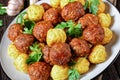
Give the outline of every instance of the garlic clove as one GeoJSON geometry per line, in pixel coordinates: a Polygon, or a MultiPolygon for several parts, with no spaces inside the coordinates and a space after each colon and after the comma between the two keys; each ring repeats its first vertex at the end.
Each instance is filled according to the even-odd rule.
{"type": "Polygon", "coordinates": [[[19,5],[19,1],[15,0],[9,0],[8,5],[11,4],[19,5]]]}
{"type": "Polygon", "coordinates": [[[14,4],[9,4],[8,7],[10,10],[17,11],[19,8],[19,6],[14,4]]]}
{"type": "Polygon", "coordinates": [[[18,14],[24,6],[24,1],[22,0],[9,0],[7,10],[7,14],[10,16],[14,16],[18,14]]]}
{"type": "Polygon", "coordinates": [[[7,13],[9,16],[13,16],[17,15],[20,11],[20,10],[15,11],[13,10],[9,10],[11,9],[7,8],[7,13]]]}

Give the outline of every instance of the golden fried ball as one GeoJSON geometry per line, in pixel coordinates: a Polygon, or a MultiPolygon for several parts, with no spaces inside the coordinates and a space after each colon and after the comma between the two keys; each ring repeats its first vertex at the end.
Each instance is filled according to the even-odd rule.
{"type": "Polygon", "coordinates": [[[69,3],[69,0],[60,0],[60,7],[62,8],[69,3]]]}
{"type": "Polygon", "coordinates": [[[51,76],[53,80],[66,80],[68,77],[68,72],[69,68],[66,66],[62,66],[54,65],[51,71],[51,76]]]}
{"type": "Polygon", "coordinates": [[[106,13],[108,14],[103,13],[99,13],[101,14],[98,14],[99,22],[100,23],[102,27],[110,27],[111,22],[111,18],[110,14],[106,13]]]}
{"type": "Polygon", "coordinates": [[[93,47],[92,51],[89,56],[89,61],[92,63],[97,64],[105,61],[107,56],[107,53],[104,46],[102,45],[97,45],[93,47]]]}
{"type": "Polygon", "coordinates": [[[77,62],[73,67],[77,70],[79,70],[77,71],[81,74],[86,73],[89,69],[90,64],[88,60],[86,58],[82,57],[80,57],[77,61],[77,62]]]}
{"type": "Polygon", "coordinates": [[[23,53],[19,52],[19,49],[18,51],[12,42],[8,47],[8,55],[13,59],[15,59],[21,54],[23,53]]]}
{"type": "Polygon", "coordinates": [[[41,5],[37,5],[33,4],[34,5],[30,5],[27,10],[28,17],[30,20],[37,21],[41,20],[44,13],[45,12],[43,7],[41,5]]]}
{"type": "Polygon", "coordinates": [[[64,30],[60,29],[49,29],[47,33],[47,38],[46,38],[48,46],[50,46],[54,44],[55,43],[59,43],[60,42],[64,43],[65,42],[67,37],[66,36],[66,32],[65,34],[64,30]]]}
{"type": "Polygon", "coordinates": [[[110,42],[113,36],[113,34],[112,30],[108,29],[110,28],[103,27],[105,34],[105,36],[102,42],[102,44],[106,44],[110,42]]]}
{"type": "Polygon", "coordinates": [[[50,0],[50,3],[52,7],[57,8],[60,4],[60,0],[50,0]]]}
{"type": "Polygon", "coordinates": [[[26,61],[28,57],[28,55],[26,54],[21,54],[15,59],[14,64],[17,70],[18,70],[22,72],[27,73],[28,71],[28,64],[27,66],[26,61]]]}
{"type": "Polygon", "coordinates": [[[98,5],[98,9],[97,13],[100,14],[98,13],[103,13],[105,10],[105,3],[101,0],[99,0],[100,4],[98,5]]]}

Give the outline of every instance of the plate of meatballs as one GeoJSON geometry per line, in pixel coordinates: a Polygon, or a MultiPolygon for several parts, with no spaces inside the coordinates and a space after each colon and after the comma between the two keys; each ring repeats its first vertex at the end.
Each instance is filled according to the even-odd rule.
{"type": "Polygon", "coordinates": [[[13,80],[89,80],[100,74],[104,70],[112,63],[117,56],[119,51],[120,41],[120,31],[119,24],[120,15],[116,8],[112,4],[105,0],[104,1],[100,0],[95,0],[97,1],[91,0],[42,0],[35,4],[32,4],[25,10],[18,15],[8,27],[2,38],[0,49],[0,59],[2,67],[6,74],[13,80]]]}

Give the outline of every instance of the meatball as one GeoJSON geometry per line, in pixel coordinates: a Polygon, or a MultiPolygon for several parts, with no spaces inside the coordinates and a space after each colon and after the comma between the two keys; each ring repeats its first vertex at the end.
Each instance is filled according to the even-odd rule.
{"type": "Polygon", "coordinates": [[[12,24],[9,29],[8,32],[8,38],[12,41],[14,41],[18,35],[22,33],[22,30],[23,28],[20,24],[16,23],[18,24],[12,24]]]}
{"type": "Polygon", "coordinates": [[[69,45],[65,43],[56,43],[58,44],[54,44],[51,48],[48,49],[48,47],[45,47],[43,50],[44,56],[43,57],[46,62],[51,64],[52,65],[63,65],[67,64],[70,60],[71,56],[71,53],[69,45]],[[47,49],[46,50],[46,48],[47,48],[47,49]]]}
{"type": "Polygon", "coordinates": [[[70,41],[70,46],[71,46],[73,50],[75,55],[78,56],[85,56],[90,53],[90,47],[88,43],[86,43],[88,42],[82,39],[74,38],[73,38],[71,42],[70,41]]]}
{"type": "Polygon", "coordinates": [[[75,21],[85,14],[85,12],[83,6],[80,2],[76,1],[75,2],[69,3],[67,5],[66,4],[62,10],[61,14],[65,21],[71,20],[75,21]]]}
{"type": "Polygon", "coordinates": [[[93,44],[93,45],[100,44],[103,40],[105,35],[104,32],[103,27],[102,29],[101,25],[98,24],[98,25],[95,26],[95,25],[90,26],[86,28],[83,32],[83,38],[87,41],[93,44]]]}
{"type": "Polygon", "coordinates": [[[97,25],[98,23],[98,17],[95,15],[91,14],[87,14],[85,15],[78,20],[79,21],[77,22],[82,24],[82,27],[83,29],[91,25],[97,25]]]}
{"type": "Polygon", "coordinates": [[[50,63],[49,54],[50,56],[50,47],[46,46],[42,49],[42,51],[44,55],[43,57],[46,63],[50,63]]]}
{"type": "Polygon", "coordinates": [[[45,21],[49,21],[53,24],[59,23],[58,22],[59,13],[58,10],[54,8],[51,8],[49,9],[44,13],[43,18],[45,21]]]}
{"type": "Polygon", "coordinates": [[[37,39],[41,42],[45,42],[46,40],[47,31],[51,28],[53,28],[53,25],[49,22],[45,21],[41,21],[37,23],[36,23],[35,27],[33,29],[33,34],[35,37],[37,39]]]}
{"type": "Polygon", "coordinates": [[[33,41],[34,43],[34,36],[29,34],[21,34],[18,36],[17,37],[14,42],[15,47],[21,52],[26,53],[27,53],[28,49],[29,51],[29,46],[32,45],[33,41]]]}
{"type": "Polygon", "coordinates": [[[46,64],[48,63],[42,62],[36,62],[34,63],[28,67],[28,73],[30,77],[31,80],[48,80],[48,79],[50,75],[51,68],[50,65],[46,64]]]}
{"type": "Polygon", "coordinates": [[[51,8],[52,8],[49,4],[45,3],[40,4],[42,5],[45,11],[51,8]]]}

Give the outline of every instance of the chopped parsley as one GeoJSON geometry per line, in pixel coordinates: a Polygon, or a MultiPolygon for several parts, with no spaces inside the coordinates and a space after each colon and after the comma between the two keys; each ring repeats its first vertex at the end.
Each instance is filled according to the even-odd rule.
{"type": "Polygon", "coordinates": [[[30,45],[30,49],[32,52],[29,56],[27,60],[26,61],[26,62],[28,65],[33,63],[36,62],[40,61],[42,58],[43,53],[42,52],[41,48],[40,48],[38,43],[36,41],[31,47],[30,45]]]}
{"type": "Polygon", "coordinates": [[[69,75],[68,80],[79,80],[80,76],[79,72],[75,69],[70,69],[68,72],[69,75]]]}
{"type": "Polygon", "coordinates": [[[28,34],[32,34],[34,26],[35,26],[35,22],[30,20],[24,20],[24,27],[25,25],[23,33],[28,34]]]}
{"type": "Polygon", "coordinates": [[[98,8],[99,3],[100,4],[99,0],[87,0],[84,6],[85,11],[88,7],[89,8],[89,12],[90,12],[95,15],[97,14],[98,8]]]}
{"type": "Polygon", "coordinates": [[[82,35],[82,31],[81,24],[77,23],[79,24],[75,24],[72,20],[70,20],[66,22],[62,22],[55,27],[55,28],[66,29],[67,29],[66,32],[67,35],[73,38],[74,37],[80,37],[82,35]]]}
{"type": "Polygon", "coordinates": [[[6,13],[6,9],[1,7],[3,7],[3,4],[0,4],[0,15],[4,15],[6,13]]]}

